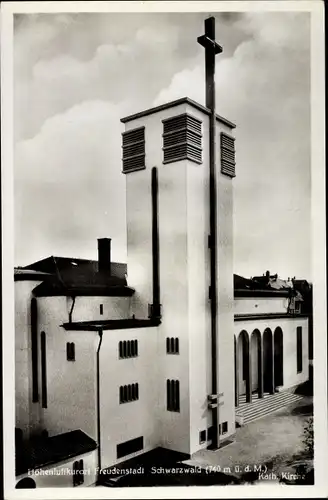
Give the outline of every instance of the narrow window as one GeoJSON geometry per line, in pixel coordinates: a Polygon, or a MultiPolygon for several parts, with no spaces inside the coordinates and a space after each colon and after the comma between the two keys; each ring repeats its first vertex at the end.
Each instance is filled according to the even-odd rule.
{"type": "Polygon", "coordinates": [[[100,315],[103,315],[103,304],[100,304],[100,315]]]}
{"type": "Polygon", "coordinates": [[[301,373],[302,371],[302,327],[297,327],[297,373],[301,373]]]}
{"type": "Polygon", "coordinates": [[[134,383],[136,384],[130,384],[125,386],[121,386],[119,390],[119,395],[120,401],[119,399],[120,404],[135,401],[139,399],[139,390],[138,383],[134,383]]]}
{"type": "Polygon", "coordinates": [[[136,340],[131,340],[127,341],[120,341],[119,344],[119,358],[122,359],[130,358],[139,356],[138,355],[138,341],[136,340]]]}
{"type": "Polygon", "coordinates": [[[175,380],[167,380],[167,410],[170,411],[179,412],[180,410],[180,390],[179,381],[175,380]]]}
{"type": "Polygon", "coordinates": [[[83,475],[84,468],[83,459],[79,460],[78,460],[73,463],[73,487],[78,486],[84,483],[84,473],[83,475]]]}
{"type": "Polygon", "coordinates": [[[200,431],[199,436],[199,443],[201,444],[205,442],[206,442],[206,430],[202,430],[204,431],[200,431]]]}
{"type": "Polygon", "coordinates": [[[228,422],[226,422],[228,421],[224,422],[221,424],[221,428],[222,434],[224,434],[228,432],[228,422]]]}
{"type": "Polygon", "coordinates": [[[68,342],[66,345],[67,360],[70,361],[75,361],[75,344],[72,342],[68,342]]]}
{"type": "Polygon", "coordinates": [[[171,338],[167,338],[166,341],[166,350],[167,354],[179,354],[179,339],[177,338],[173,338],[173,337],[171,338]]]}
{"type": "Polygon", "coordinates": [[[46,336],[44,331],[42,331],[41,334],[41,374],[42,396],[42,406],[43,408],[47,408],[47,381],[46,360],[46,336]]]}
{"type": "Polygon", "coordinates": [[[31,344],[32,366],[32,402],[39,402],[38,381],[38,351],[37,328],[37,302],[36,298],[32,298],[31,301],[31,344]]]}

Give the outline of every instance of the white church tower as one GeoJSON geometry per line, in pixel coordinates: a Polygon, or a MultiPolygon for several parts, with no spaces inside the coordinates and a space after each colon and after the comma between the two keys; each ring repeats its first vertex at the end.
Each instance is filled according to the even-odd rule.
{"type": "Polygon", "coordinates": [[[126,176],[128,271],[128,284],[136,290],[132,303],[132,312],[136,318],[150,317],[161,321],[157,331],[158,339],[158,355],[154,362],[154,376],[158,381],[158,404],[154,411],[160,446],[191,455],[201,448],[211,447],[215,450],[235,433],[234,374],[233,248],[233,179],[235,172],[234,124],[215,113],[214,58],[222,49],[215,41],[214,18],[205,20],[205,35],[197,40],[206,48],[206,108],[186,97],[124,118],[125,131],[122,135],[123,172],[126,176]]]}

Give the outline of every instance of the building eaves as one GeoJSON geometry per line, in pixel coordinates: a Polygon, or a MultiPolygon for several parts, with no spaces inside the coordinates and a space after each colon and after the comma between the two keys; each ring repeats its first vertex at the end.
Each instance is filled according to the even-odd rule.
{"type": "MultiPolygon", "coordinates": [[[[182,104],[188,104],[193,107],[199,110],[208,115],[210,115],[210,110],[197,102],[187,97],[184,97],[177,100],[173,101],[139,112],[125,117],[120,120],[122,123],[126,123],[130,121],[145,117],[158,112],[174,107],[178,106],[182,104]]],[[[216,115],[216,120],[226,125],[231,128],[235,128],[236,124],[217,114],[216,115]]]]}
{"type": "Polygon", "coordinates": [[[138,319],[133,318],[129,319],[109,320],[90,321],[86,321],[65,323],[61,325],[65,330],[72,331],[88,331],[111,330],[128,329],[137,328],[141,328],[154,327],[158,326],[161,322],[157,319],[138,319]]]}

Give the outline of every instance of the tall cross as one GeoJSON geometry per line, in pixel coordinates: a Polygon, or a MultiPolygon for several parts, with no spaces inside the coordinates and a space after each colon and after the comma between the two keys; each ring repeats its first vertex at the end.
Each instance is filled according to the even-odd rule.
{"type": "Polygon", "coordinates": [[[215,110],[215,55],[221,53],[223,49],[215,40],[215,17],[211,17],[205,20],[205,34],[197,38],[198,43],[205,48],[205,62],[206,84],[206,107],[210,109],[214,112],[215,110]]]}
{"type": "Polygon", "coordinates": [[[215,450],[220,447],[219,432],[219,407],[218,396],[219,388],[217,367],[219,356],[219,340],[217,303],[218,297],[217,249],[217,196],[216,173],[216,124],[215,101],[215,55],[223,51],[222,47],[215,41],[215,18],[211,17],[205,20],[205,34],[196,39],[205,49],[206,94],[206,107],[210,110],[209,123],[209,234],[210,262],[210,282],[209,293],[211,304],[211,342],[212,394],[209,396],[213,402],[211,406],[212,412],[212,421],[213,431],[211,449],[215,450]]]}

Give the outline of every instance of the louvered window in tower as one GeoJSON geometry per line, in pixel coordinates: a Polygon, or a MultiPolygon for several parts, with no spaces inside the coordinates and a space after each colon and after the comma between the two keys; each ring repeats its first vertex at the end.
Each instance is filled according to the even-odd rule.
{"type": "Polygon", "coordinates": [[[127,173],[140,170],[145,168],[145,130],[144,126],[139,128],[124,132],[122,135],[123,163],[123,173],[127,173]]]}
{"type": "Polygon", "coordinates": [[[231,177],[235,177],[235,139],[232,137],[224,133],[221,133],[220,138],[221,163],[221,173],[225,174],[231,177]]]}
{"type": "Polygon", "coordinates": [[[165,164],[185,160],[189,160],[199,164],[202,164],[202,122],[194,117],[186,113],[174,117],[163,120],[163,148],[164,156],[163,163],[165,164]]]}

